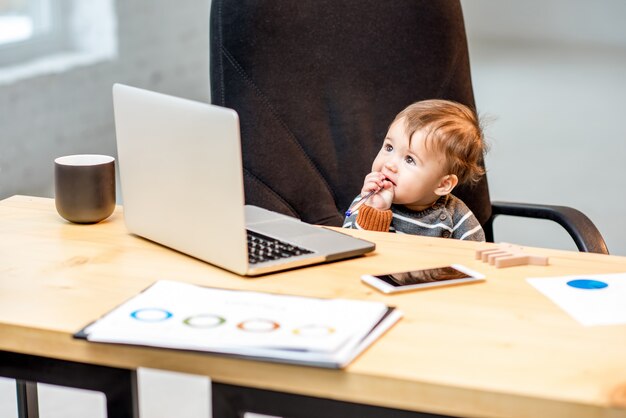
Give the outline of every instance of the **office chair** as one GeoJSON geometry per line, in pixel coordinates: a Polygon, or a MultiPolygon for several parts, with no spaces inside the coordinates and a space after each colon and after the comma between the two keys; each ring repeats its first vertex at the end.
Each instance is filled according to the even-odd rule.
{"type": "MultiPolygon", "coordinates": [[[[235,109],[240,115],[246,202],[293,216],[310,223],[340,226],[344,212],[358,192],[394,116],[409,104],[419,100],[435,98],[454,100],[475,109],[465,28],[459,1],[401,0],[390,2],[375,0],[321,0],[298,2],[275,0],[213,0],[211,15],[211,90],[213,103],[235,109]]],[[[488,242],[493,240],[493,220],[500,215],[553,220],[564,227],[581,251],[609,254],[604,240],[594,224],[581,212],[569,207],[491,201],[485,175],[478,185],[457,187],[453,193],[466,203],[484,227],[488,242]]]]}

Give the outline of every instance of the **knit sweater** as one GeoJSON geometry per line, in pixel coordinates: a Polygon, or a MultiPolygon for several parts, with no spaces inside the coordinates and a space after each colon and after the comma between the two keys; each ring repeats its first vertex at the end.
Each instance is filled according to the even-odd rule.
{"type": "MultiPolygon", "coordinates": [[[[435,237],[453,238],[462,240],[485,241],[484,232],[479,222],[469,208],[459,199],[449,194],[439,198],[431,207],[418,212],[410,210],[401,205],[392,205],[390,209],[383,211],[364,205],[344,220],[343,228],[362,229],[403,233],[435,237]]],[[[357,196],[352,204],[359,200],[361,196],[357,196]]]]}

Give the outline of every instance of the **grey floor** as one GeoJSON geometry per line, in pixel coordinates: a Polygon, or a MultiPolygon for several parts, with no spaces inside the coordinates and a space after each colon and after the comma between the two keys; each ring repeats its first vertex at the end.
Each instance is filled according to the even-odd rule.
{"type": "MultiPolygon", "coordinates": [[[[626,89],[626,48],[619,46],[575,46],[556,43],[524,43],[470,40],[470,44],[474,89],[479,110],[489,121],[485,128],[492,148],[487,158],[488,173],[493,199],[574,206],[584,212],[599,226],[612,254],[626,255],[626,241],[622,237],[626,229],[623,214],[626,208],[626,164],[626,125],[624,121],[626,89]]],[[[104,399],[100,394],[62,389],[43,385],[40,390],[41,418],[95,418],[104,416],[104,399]]],[[[496,223],[496,240],[555,248],[576,249],[563,230],[544,222],[503,220],[496,223]]],[[[15,388],[13,380],[0,379],[0,417],[16,418],[15,388]]],[[[465,15],[470,29],[475,17],[470,11],[465,15]]],[[[167,387],[157,388],[156,392],[166,393],[167,387]]]]}

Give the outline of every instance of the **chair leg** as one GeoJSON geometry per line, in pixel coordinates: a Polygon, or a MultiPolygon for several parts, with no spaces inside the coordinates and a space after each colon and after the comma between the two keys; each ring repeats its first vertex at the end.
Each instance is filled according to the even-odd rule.
{"type": "Polygon", "coordinates": [[[37,383],[21,380],[16,380],[17,402],[18,418],[39,418],[37,383]]]}

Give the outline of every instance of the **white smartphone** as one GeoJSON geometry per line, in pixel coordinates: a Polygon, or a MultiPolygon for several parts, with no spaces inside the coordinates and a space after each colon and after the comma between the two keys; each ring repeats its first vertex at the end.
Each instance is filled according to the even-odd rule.
{"type": "Polygon", "coordinates": [[[458,264],[453,264],[448,266],[418,270],[401,272],[381,275],[365,275],[361,277],[362,281],[380,291],[387,294],[438,286],[442,286],[480,281],[484,280],[485,276],[458,264]]]}

